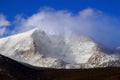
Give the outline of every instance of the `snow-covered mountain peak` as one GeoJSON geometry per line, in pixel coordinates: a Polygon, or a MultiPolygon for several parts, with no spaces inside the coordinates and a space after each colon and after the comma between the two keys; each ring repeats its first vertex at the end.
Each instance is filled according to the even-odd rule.
{"type": "Polygon", "coordinates": [[[43,31],[38,29],[34,29],[29,31],[15,35],[5,38],[0,39],[0,54],[4,55],[13,59],[17,61],[22,62],[33,65],[34,66],[44,67],[61,68],[87,68],[92,67],[106,66],[105,64],[107,63],[111,63],[112,61],[112,64],[117,63],[119,59],[113,57],[107,53],[103,52],[97,43],[96,43],[91,39],[87,37],[78,35],[72,35],[74,34],[68,35],[61,34],[57,35],[48,35],[43,31]]]}

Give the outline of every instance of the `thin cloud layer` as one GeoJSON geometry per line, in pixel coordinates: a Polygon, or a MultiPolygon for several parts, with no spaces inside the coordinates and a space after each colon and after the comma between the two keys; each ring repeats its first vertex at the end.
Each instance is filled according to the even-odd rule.
{"type": "Polygon", "coordinates": [[[43,8],[38,12],[27,18],[22,17],[18,15],[16,16],[15,23],[15,29],[10,33],[15,34],[21,32],[22,32],[35,28],[39,28],[45,31],[46,33],[51,34],[68,33],[80,34],[85,35],[91,37],[98,42],[103,44],[108,47],[112,48],[120,45],[120,37],[119,39],[120,33],[120,24],[118,19],[114,17],[110,16],[108,16],[103,12],[99,10],[96,10],[91,8],[87,8],[83,10],[82,10],[76,14],[73,14],[73,13],[66,10],[56,10],[48,8],[43,8]]]}
{"type": "Polygon", "coordinates": [[[10,24],[10,23],[7,19],[6,21],[6,17],[4,15],[0,14],[0,36],[1,36],[5,33],[6,29],[10,24]]]}

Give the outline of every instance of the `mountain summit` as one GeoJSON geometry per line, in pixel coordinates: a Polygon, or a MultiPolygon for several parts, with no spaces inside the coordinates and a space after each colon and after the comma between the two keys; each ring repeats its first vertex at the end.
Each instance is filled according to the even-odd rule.
{"type": "Polygon", "coordinates": [[[119,63],[119,58],[115,57],[116,56],[111,55],[102,48],[95,42],[91,39],[87,37],[78,35],[70,34],[49,35],[48,35],[43,31],[39,29],[34,29],[29,31],[15,35],[0,39],[0,54],[1,54],[19,62],[22,63],[28,64],[34,66],[40,67],[59,68],[86,68],[101,67],[114,66],[118,66],[120,62],[119,63]]]}

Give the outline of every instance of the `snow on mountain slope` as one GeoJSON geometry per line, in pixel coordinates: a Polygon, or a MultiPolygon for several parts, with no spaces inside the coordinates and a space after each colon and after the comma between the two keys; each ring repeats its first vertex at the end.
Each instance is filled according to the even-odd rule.
{"type": "Polygon", "coordinates": [[[114,66],[114,65],[119,63],[119,59],[110,55],[109,55],[103,51],[101,49],[98,44],[97,44],[92,40],[86,37],[77,35],[55,35],[50,35],[48,36],[45,32],[38,29],[36,29],[23,33],[15,35],[5,38],[0,39],[0,54],[4,55],[20,62],[22,62],[35,66],[43,67],[62,68],[82,68],[99,67],[114,66]],[[113,65],[108,65],[109,64],[113,64],[113,65]]]}
{"type": "MultiPolygon", "coordinates": [[[[16,35],[10,37],[4,38],[0,40],[0,54],[4,55],[18,61],[31,64],[34,65],[38,66],[36,65],[38,65],[42,67],[49,67],[58,65],[57,62],[58,61],[59,61],[58,59],[50,58],[51,57],[44,58],[44,55],[37,50],[38,46],[36,44],[35,46],[35,41],[34,41],[35,39],[37,43],[38,41],[38,45],[40,42],[37,40],[41,39],[44,39],[45,35],[44,37],[45,33],[39,30],[31,30],[31,31],[16,35]]],[[[42,41],[44,42],[45,40],[40,41],[42,42],[42,41]]],[[[41,45],[40,45],[41,47],[43,46],[41,45]]]]}

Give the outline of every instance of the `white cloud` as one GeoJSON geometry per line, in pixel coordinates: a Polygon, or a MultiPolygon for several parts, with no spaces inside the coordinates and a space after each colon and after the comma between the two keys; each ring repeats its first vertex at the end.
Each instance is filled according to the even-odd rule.
{"type": "Polygon", "coordinates": [[[68,29],[75,29],[80,27],[81,29],[81,30],[86,28],[90,28],[88,27],[91,26],[89,18],[94,16],[94,14],[97,14],[97,10],[96,13],[93,9],[89,8],[86,9],[82,11],[79,12],[81,13],[73,16],[74,15],[70,12],[64,10],[62,11],[56,11],[52,9],[52,10],[50,9],[49,11],[48,7],[46,11],[46,9],[42,10],[41,11],[37,13],[32,15],[32,16],[27,19],[22,18],[19,16],[18,15],[16,22],[17,20],[16,24],[17,22],[17,28],[15,28],[20,30],[20,32],[26,30],[30,30],[30,29],[38,27],[39,28],[44,30],[48,33],[52,34],[53,33],[61,32],[62,31],[66,31],[68,29]],[[18,25],[18,23],[20,23],[21,21],[21,24],[18,25]]]}
{"type": "Polygon", "coordinates": [[[2,36],[5,32],[6,28],[1,28],[0,31],[0,36],[2,36]]]}
{"type": "MultiPolygon", "coordinates": [[[[119,26],[120,26],[119,22],[120,21],[115,18],[114,17],[105,15],[102,11],[98,10],[95,10],[91,8],[87,8],[83,10],[82,10],[77,14],[76,15],[71,12],[64,10],[55,10],[50,8],[44,9],[44,8],[38,12],[27,18],[21,17],[22,16],[17,16],[15,20],[16,26],[14,31],[13,29],[13,33],[16,33],[26,31],[37,27],[45,31],[49,34],[66,33],[73,32],[73,33],[86,35],[91,37],[99,42],[100,42],[108,46],[112,45],[109,43],[113,43],[112,41],[116,42],[115,38],[119,37],[120,33],[119,34],[120,30],[119,26]],[[116,27],[117,26],[118,26],[117,30],[116,27]],[[117,25],[116,24],[117,22],[117,25]]],[[[118,43],[117,43],[112,46],[115,46],[119,44],[120,44],[120,37],[117,41],[118,43]]]]}
{"type": "Polygon", "coordinates": [[[6,17],[2,14],[0,14],[0,36],[1,36],[5,33],[6,29],[10,24],[10,23],[7,19],[6,21],[6,17]]]}
{"type": "Polygon", "coordinates": [[[10,22],[6,20],[6,17],[4,15],[0,14],[0,27],[5,27],[10,25],[10,22]]]}
{"type": "Polygon", "coordinates": [[[90,8],[88,8],[84,10],[79,12],[80,16],[83,17],[93,16],[96,12],[92,9],[90,8]]]}

